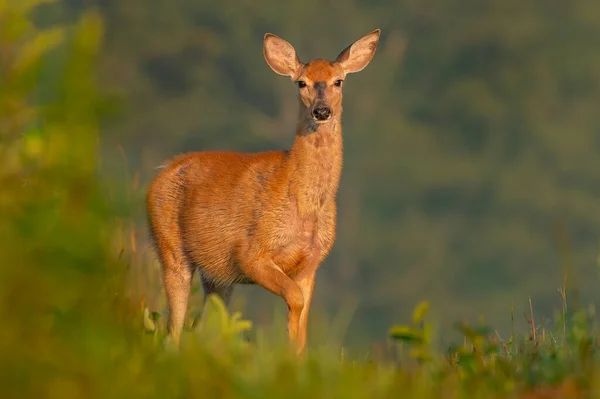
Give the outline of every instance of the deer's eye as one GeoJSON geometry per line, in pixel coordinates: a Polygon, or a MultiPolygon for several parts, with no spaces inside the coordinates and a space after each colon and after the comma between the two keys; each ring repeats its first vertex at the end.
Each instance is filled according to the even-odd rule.
{"type": "Polygon", "coordinates": [[[344,81],[340,80],[336,80],[334,84],[335,86],[340,87],[342,86],[342,82],[344,81]]]}
{"type": "Polygon", "coordinates": [[[306,82],[302,81],[298,81],[296,82],[299,88],[303,88],[306,87],[306,82]]]}

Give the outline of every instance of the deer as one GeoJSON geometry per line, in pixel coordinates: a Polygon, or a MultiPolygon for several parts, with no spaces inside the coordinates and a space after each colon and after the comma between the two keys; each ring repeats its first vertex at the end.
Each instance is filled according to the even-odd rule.
{"type": "Polygon", "coordinates": [[[193,275],[197,271],[200,275],[205,297],[216,295],[228,306],[235,284],[256,284],[282,298],[287,306],[287,331],[290,345],[298,355],[305,351],[308,319],[317,271],[332,249],[336,237],[337,197],[343,162],[342,123],[342,94],[346,75],[363,70],[374,57],[381,31],[377,29],[361,37],[343,50],[334,61],[314,59],[306,63],[300,61],[293,46],[273,33],[264,34],[263,55],[266,63],[276,74],[289,77],[297,87],[299,99],[299,111],[294,142],[289,150],[259,152],[205,151],[183,153],[168,160],[148,185],[146,204],[150,236],[162,270],[162,279],[168,307],[168,338],[179,348],[193,275]]]}

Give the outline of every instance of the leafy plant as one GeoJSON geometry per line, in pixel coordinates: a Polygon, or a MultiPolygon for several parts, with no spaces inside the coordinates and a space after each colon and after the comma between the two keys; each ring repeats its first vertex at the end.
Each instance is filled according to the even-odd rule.
{"type": "Polygon", "coordinates": [[[398,343],[407,345],[410,349],[408,354],[409,358],[414,359],[421,363],[429,361],[433,359],[431,348],[432,324],[424,322],[429,309],[429,302],[423,301],[416,306],[413,312],[412,321],[410,325],[395,325],[389,331],[389,335],[398,343]]]}

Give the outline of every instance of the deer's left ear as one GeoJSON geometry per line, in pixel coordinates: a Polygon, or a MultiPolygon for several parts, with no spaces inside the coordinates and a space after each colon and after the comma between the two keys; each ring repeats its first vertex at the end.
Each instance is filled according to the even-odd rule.
{"type": "Polygon", "coordinates": [[[365,68],[370,62],[375,54],[381,31],[380,29],[377,29],[362,37],[343,50],[338,56],[336,60],[342,67],[346,73],[353,73],[358,72],[365,68]]]}

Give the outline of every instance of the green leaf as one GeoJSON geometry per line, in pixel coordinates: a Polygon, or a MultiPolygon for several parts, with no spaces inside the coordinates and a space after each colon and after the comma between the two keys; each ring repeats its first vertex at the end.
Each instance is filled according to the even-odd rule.
{"type": "Polygon", "coordinates": [[[394,339],[400,341],[410,343],[422,343],[423,339],[421,331],[415,329],[409,326],[399,325],[401,326],[396,326],[392,327],[389,331],[390,336],[394,339]]]}
{"type": "Polygon", "coordinates": [[[207,303],[205,309],[209,317],[216,318],[216,323],[218,324],[220,331],[226,331],[228,327],[229,323],[229,314],[227,309],[224,303],[220,297],[216,294],[212,294],[207,297],[207,303]]]}
{"type": "Polygon", "coordinates": [[[237,334],[242,332],[251,330],[252,326],[252,322],[248,320],[245,320],[241,319],[242,316],[240,312],[235,312],[231,318],[232,331],[237,334]]]}
{"type": "Polygon", "coordinates": [[[429,302],[427,301],[422,301],[414,309],[412,318],[414,323],[417,324],[421,323],[424,319],[428,312],[429,308],[429,302]]]}
{"type": "Polygon", "coordinates": [[[157,328],[154,318],[154,314],[157,312],[151,313],[147,307],[144,308],[143,317],[143,324],[145,329],[150,332],[154,332],[158,329],[157,328]]]}

